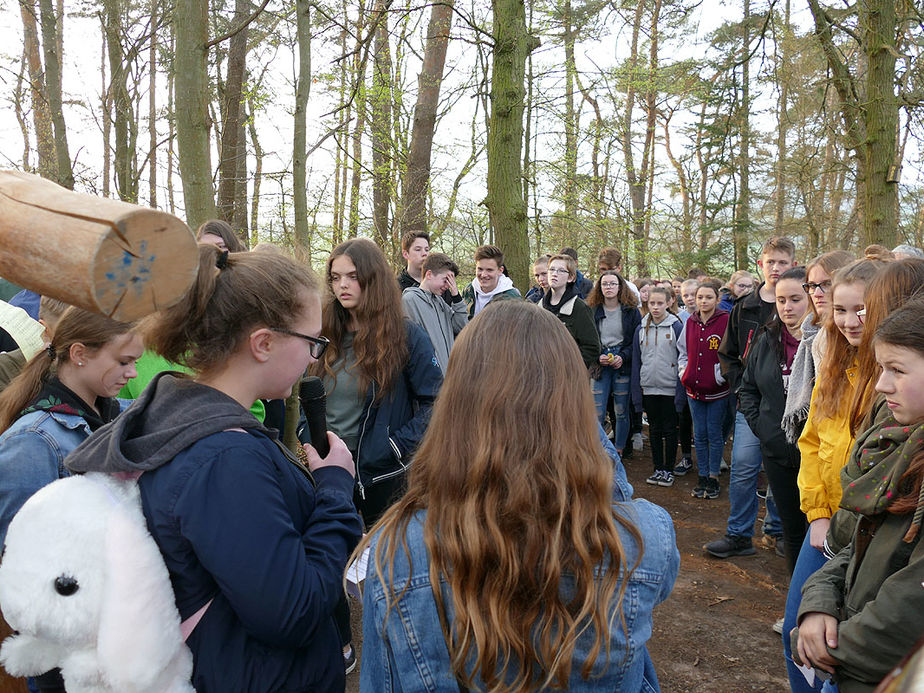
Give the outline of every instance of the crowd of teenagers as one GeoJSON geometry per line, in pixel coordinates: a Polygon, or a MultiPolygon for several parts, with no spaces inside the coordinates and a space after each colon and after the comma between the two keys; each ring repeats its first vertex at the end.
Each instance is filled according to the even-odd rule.
{"type": "MultiPolygon", "coordinates": [[[[573,248],[542,256],[533,265],[535,284],[523,298],[506,273],[502,248],[486,244],[474,253],[474,279],[460,291],[455,260],[431,249],[426,232],[408,233],[401,245],[407,268],[396,278],[383,251],[369,239],[355,238],[333,248],[321,278],[274,247],[245,248],[223,221],[199,228],[199,274],[184,300],[135,324],[120,323],[42,296],[35,316],[45,328],[46,348],[29,356],[12,346],[0,359],[0,541],[20,507],[40,488],[68,475],[102,471],[137,480],[146,525],[162,554],[193,661],[192,685],[199,691],[342,691],[357,662],[344,577],[349,562],[368,554],[363,593],[360,691],[658,691],[658,679],[646,646],[653,629],[653,611],[672,591],[681,561],[668,512],[634,495],[622,462],[641,448],[646,423],[653,467],[646,484],[666,488],[695,469],[694,497],[709,501],[722,496],[723,450],[731,437],[727,529],[703,549],[716,558],[753,555],[762,469],[768,485],[762,531],[785,556],[790,575],[780,659],[793,691],[872,692],[924,634],[924,548],[920,541],[924,496],[924,252],[869,247],[862,258],[837,249],[800,264],[793,241],[774,236],[760,248],[759,277],[740,269],[725,282],[692,269],[686,278],[628,280],[615,247],[598,252],[594,282],[579,271],[573,248]],[[304,425],[298,428],[305,454],[295,456],[280,442],[285,400],[304,375],[320,377],[325,389],[329,454],[319,456],[304,425]]],[[[59,670],[31,678],[32,691],[65,691],[59,670]]]]}

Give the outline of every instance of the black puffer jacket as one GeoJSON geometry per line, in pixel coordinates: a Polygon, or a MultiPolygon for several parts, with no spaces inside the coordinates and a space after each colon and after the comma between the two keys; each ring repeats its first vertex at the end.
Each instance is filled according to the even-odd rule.
{"type": "Polygon", "coordinates": [[[738,408],[759,440],[762,454],[785,466],[798,467],[800,460],[798,445],[789,443],[781,427],[781,422],[786,403],[777,338],[765,328],[761,328],[750,344],[738,394],[738,408]]]}

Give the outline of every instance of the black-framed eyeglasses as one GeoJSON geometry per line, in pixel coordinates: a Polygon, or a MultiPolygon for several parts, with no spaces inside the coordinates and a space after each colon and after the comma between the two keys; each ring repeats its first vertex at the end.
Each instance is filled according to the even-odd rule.
{"type": "Polygon", "coordinates": [[[270,328],[272,331],[300,338],[309,342],[309,350],[312,357],[319,360],[330,344],[330,340],[324,337],[314,337],[284,328],[270,328]]]}
{"type": "Polygon", "coordinates": [[[819,283],[808,282],[802,284],[803,290],[808,294],[812,294],[817,289],[821,289],[822,293],[826,293],[831,287],[833,283],[829,280],[819,283]]]}

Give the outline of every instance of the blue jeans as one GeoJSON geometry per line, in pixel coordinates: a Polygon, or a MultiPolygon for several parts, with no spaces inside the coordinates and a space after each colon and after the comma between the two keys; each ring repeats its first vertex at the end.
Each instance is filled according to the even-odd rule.
{"type": "Polygon", "coordinates": [[[599,421],[602,425],[605,420],[608,400],[612,397],[616,416],[616,420],[613,424],[613,438],[615,447],[621,451],[625,446],[630,425],[629,416],[630,376],[618,375],[618,369],[603,366],[601,380],[592,380],[592,387],[599,421]]]}
{"type": "Polygon", "coordinates": [[[791,579],[785,607],[783,631],[783,648],[790,685],[792,693],[804,693],[821,690],[821,684],[817,679],[814,687],[809,686],[805,678],[792,660],[791,646],[789,634],[795,626],[801,601],[801,594],[803,585],[812,574],[824,565],[827,560],[822,552],[811,546],[810,541],[810,535],[806,533],[791,579]]]}
{"type": "MultiPolygon", "coordinates": [[[[757,492],[758,475],[762,464],[759,440],[751,430],[742,412],[737,412],[735,419],[734,436],[729,486],[730,513],[727,524],[727,532],[728,536],[752,537],[759,507],[757,492]]],[[[764,533],[778,535],[782,533],[782,525],[775,507],[768,496],[767,511],[767,520],[764,524],[764,533]]]]}
{"type": "Polygon", "coordinates": [[[720,473],[720,467],[724,442],[722,434],[722,422],[725,416],[728,404],[726,398],[710,401],[701,401],[688,396],[689,405],[693,421],[694,435],[694,442],[697,458],[698,475],[718,477],[720,473]]]}

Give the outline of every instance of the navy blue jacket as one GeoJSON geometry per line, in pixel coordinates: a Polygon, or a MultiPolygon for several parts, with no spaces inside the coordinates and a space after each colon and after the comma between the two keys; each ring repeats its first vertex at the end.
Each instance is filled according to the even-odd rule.
{"type": "Polygon", "coordinates": [[[360,424],[356,455],[357,480],[361,495],[365,487],[402,474],[407,470],[410,460],[428,425],[433,403],[444,379],[431,343],[424,329],[406,320],[407,330],[408,361],[400,377],[396,378],[389,393],[379,401],[374,402],[378,386],[373,382],[367,393],[360,424]]]}
{"type": "MultiPolygon", "coordinates": [[[[641,321],[641,314],[637,308],[621,305],[622,329],[623,339],[619,346],[618,354],[623,360],[622,366],[618,370],[619,375],[626,376],[631,374],[632,362],[632,348],[633,336],[641,321]]],[[[594,316],[595,325],[599,335],[601,324],[606,315],[602,304],[595,307],[594,316]]],[[[604,347],[613,345],[602,345],[604,347]]]]}
{"type": "Polygon", "coordinates": [[[187,641],[193,656],[192,684],[199,693],[238,691],[342,691],[345,685],[343,659],[333,611],[343,593],[342,578],[348,556],[361,536],[362,526],[353,504],[353,477],[343,468],[326,466],[310,474],[247,410],[222,392],[169,373],[160,373],[125,412],[84,441],[65,461],[72,471],[143,472],[138,482],[147,526],[163,555],[181,618],[186,620],[208,605],[187,641]]]}
{"type": "Polygon", "coordinates": [[[578,269],[576,273],[575,286],[578,297],[584,301],[593,289],[593,282],[585,276],[578,269]]]}

